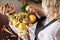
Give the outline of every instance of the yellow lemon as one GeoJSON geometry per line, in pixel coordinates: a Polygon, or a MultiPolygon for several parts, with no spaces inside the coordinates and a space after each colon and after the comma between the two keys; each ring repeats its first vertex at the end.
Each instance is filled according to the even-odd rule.
{"type": "Polygon", "coordinates": [[[18,22],[18,19],[14,19],[13,22],[14,27],[18,22]]]}
{"type": "Polygon", "coordinates": [[[21,22],[18,26],[19,29],[21,30],[25,30],[26,28],[26,24],[22,23],[21,22]]]}
{"type": "Polygon", "coordinates": [[[36,20],[36,16],[34,15],[30,15],[29,18],[31,19],[29,19],[31,23],[34,23],[36,20]]]}
{"type": "Polygon", "coordinates": [[[19,32],[16,34],[20,37],[22,34],[23,33],[19,32]]]}

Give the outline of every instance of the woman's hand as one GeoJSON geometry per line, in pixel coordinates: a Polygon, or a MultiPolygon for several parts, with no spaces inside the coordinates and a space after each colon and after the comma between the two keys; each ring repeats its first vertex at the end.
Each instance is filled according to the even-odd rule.
{"type": "Polygon", "coordinates": [[[25,40],[30,40],[29,33],[29,31],[28,30],[24,30],[21,36],[22,39],[25,40]]]}
{"type": "Polygon", "coordinates": [[[34,7],[30,5],[26,7],[26,11],[30,13],[35,13],[36,11],[34,7]]]}
{"type": "Polygon", "coordinates": [[[35,14],[39,19],[40,17],[37,12],[39,11],[36,11],[36,8],[30,5],[26,7],[26,11],[31,14],[35,14]]]}
{"type": "Polygon", "coordinates": [[[37,17],[40,16],[40,17],[45,16],[45,13],[41,10],[37,8],[32,6],[33,5],[29,5],[26,7],[26,11],[31,14],[34,13],[37,17]]]}

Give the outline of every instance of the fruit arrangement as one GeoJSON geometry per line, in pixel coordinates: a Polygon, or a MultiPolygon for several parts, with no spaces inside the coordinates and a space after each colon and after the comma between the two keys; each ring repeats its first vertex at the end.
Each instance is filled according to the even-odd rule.
{"type": "MultiPolygon", "coordinates": [[[[26,7],[30,4],[26,4],[21,8],[22,12],[18,13],[15,13],[16,10],[12,7],[10,3],[7,3],[0,6],[0,13],[3,13],[3,15],[7,15],[9,21],[9,25],[13,25],[14,26],[20,30],[22,31],[27,29],[27,26],[31,26],[35,23],[37,18],[36,17],[34,14],[30,14],[26,12],[26,7]]],[[[21,32],[16,33],[18,34],[19,37],[22,33],[23,32],[21,32]]]]}
{"type": "Polygon", "coordinates": [[[31,26],[28,24],[34,24],[36,20],[36,16],[34,14],[30,14],[21,12],[22,13],[16,14],[15,13],[12,17],[12,25],[16,26],[17,27],[20,23],[24,24],[28,26],[31,26]]]}
{"type": "MultiPolygon", "coordinates": [[[[18,13],[17,15],[17,13],[13,15],[12,16],[11,25],[12,25],[19,29],[19,30],[23,30],[22,31],[27,29],[27,25],[29,28],[29,26],[33,26],[33,25],[36,21],[36,16],[33,14],[26,13],[22,12],[18,13]]],[[[18,32],[18,36],[22,34],[21,32],[18,32]]]]}

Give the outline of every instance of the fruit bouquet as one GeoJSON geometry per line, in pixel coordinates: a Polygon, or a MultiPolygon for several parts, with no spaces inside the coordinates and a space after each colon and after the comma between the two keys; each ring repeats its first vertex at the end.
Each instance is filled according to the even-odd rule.
{"type": "MultiPolygon", "coordinates": [[[[16,13],[16,10],[15,10],[15,5],[14,8],[12,8],[13,5],[11,6],[11,5],[9,5],[10,3],[5,4],[2,7],[0,7],[0,10],[2,12],[4,11],[4,15],[7,15],[9,21],[9,27],[11,28],[9,30],[12,29],[13,32],[12,33],[14,32],[15,33],[18,34],[19,37],[22,33],[22,31],[27,29],[27,27],[30,27],[33,26],[35,24],[37,18],[36,18],[36,15],[35,14],[30,14],[30,13],[26,12],[26,7],[28,4],[22,6],[21,10],[22,12],[16,13]],[[1,8],[3,8],[3,10],[1,10],[1,8]],[[7,4],[9,4],[7,5],[7,4]],[[11,7],[9,8],[9,7],[11,7]],[[10,12],[10,11],[12,11],[10,12]],[[7,11],[7,12],[6,11],[7,11]],[[9,12],[8,11],[9,11],[9,12]]],[[[18,9],[16,8],[16,9],[18,9]]],[[[18,4],[17,4],[18,5],[18,4]]]]}
{"type": "Polygon", "coordinates": [[[11,25],[15,26],[17,28],[22,31],[23,30],[24,30],[28,27],[26,26],[30,27],[33,26],[33,25],[36,21],[36,16],[33,14],[26,13],[22,12],[18,13],[17,15],[17,13],[12,16],[11,25]]]}
{"type": "MultiPolygon", "coordinates": [[[[11,24],[10,27],[12,28],[12,30],[15,30],[16,33],[18,34],[19,37],[21,35],[23,30],[26,30],[29,27],[33,26],[35,24],[37,18],[36,15],[32,13],[31,15],[30,13],[27,12],[26,11],[25,9],[22,9],[22,12],[16,13],[14,15],[12,15],[12,18],[10,22],[11,22],[11,24]],[[14,26],[14,28],[12,26],[14,26]],[[15,29],[14,29],[15,28],[15,29]]],[[[23,7],[22,7],[23,8],[23,7]]]]}

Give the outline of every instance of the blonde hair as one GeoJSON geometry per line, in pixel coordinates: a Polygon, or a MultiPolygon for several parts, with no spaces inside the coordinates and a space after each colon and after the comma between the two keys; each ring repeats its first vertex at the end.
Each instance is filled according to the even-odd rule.
{"type": "Polygon", "coordinates": [[[45,4],[46,8],[47,6],[48,11],[48,15],[49,15],[48,19],[50,19],[51,15],[53,18],[55,15],[55,18],[60,17],[60,0],[43,0],[45,4]]]}

